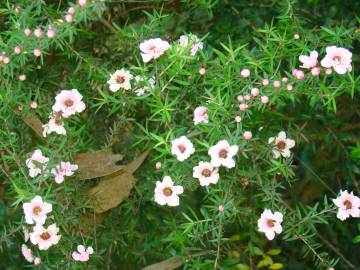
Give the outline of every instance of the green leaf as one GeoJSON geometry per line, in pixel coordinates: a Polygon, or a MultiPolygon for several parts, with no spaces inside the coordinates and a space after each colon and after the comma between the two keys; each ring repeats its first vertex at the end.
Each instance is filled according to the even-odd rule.
{"type": "Polygon", "coordinates": [[[352,239],[352,242],[355,243],[360,243],[360,235],[358,235],[352,239]]]}
{"type": "Polygon", "coordinates": [[[279,249],[271,249],[266,253],[269,255],[277,255],[281,253],[281,250],[279,249]]]}
{"type": "Polygon", "coordinates": [[[271,269],[275,270],[278,269],[282,269],[283,268],[283,264],[279,263],[275,263],[271,265],[270,268],[271,269]]]}

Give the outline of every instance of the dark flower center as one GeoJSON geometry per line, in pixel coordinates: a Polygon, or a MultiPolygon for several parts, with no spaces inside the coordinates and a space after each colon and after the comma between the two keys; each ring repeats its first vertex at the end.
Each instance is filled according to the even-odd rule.
{"type": "Polygon", "coordinates": [[[344,204],[347,210],[352,208],[352,204],[349,200],[345,200],[347,201],[344,201],[344,204]]]}
{"type": "Polygon", "coordinates": [[[35,215],[39,215],[40,212],[41,214],[41,207],[37,206],[33,208],[33,212],[35,215]]]}
{"type": "Polygon", "coordinates": [[[211,171],[209,169],[205,169],[202,171],[202,175],[205,177],[209,177],[211,175],[211,171]]]}
{"type": "Polygon", "coordinates": [[[226,158],[228,153],[229,152],[225,149],[221,149],[223,150],[220,150],[218,155],[219,155],[220,158],[226,158]]]}
{"type": "Polygon", "coordinates": [[[40,235],[41,239],[46,240],[50,239],[51,236],[48,232],[44,232],[40,235]]]}
{"type": "Polygon", "coordinates": [[[266,223],[269,227],[274,227],[276,222],[276,221],[272,219],[268,219],[266,223]]]}
{"type": "Polygon", "coordinates": [[[184,145],[179,145],[177,146],[180,152],[183,153],[185,152],[186,148],[184,145]]]}
{"type": "Polygon", "coordinates": [[[120,83],[124,83],[125,81],[125,80],[124,76],[117,76],[116,79],[117,82],[120,83]]]}
{"type": "Polygon", "coordinates": [[[169,187],[167,187],[163,189],[163,194],[166,196],[171,196],[173,192],[171,188],[169,187]]]}
{"type": "Polygon", "coordinates": [[[340,56],[336,56],[335,55],[334,60],[336,64],[340,64],[341,62],[341,57],[340,56]]]}
{"type": "Polygon", "coordinates": [[[74,103],[74,101],[70,99],[67,99],[64,103],[67,107],[71,107],[74,103]]]}
{"type": "Polygon", "coordinates": [[[281,140],[281,142],[280,140],[277,144],[277,148],[280,150],[282,150],[286,148],[286,142],[281,140]]]}

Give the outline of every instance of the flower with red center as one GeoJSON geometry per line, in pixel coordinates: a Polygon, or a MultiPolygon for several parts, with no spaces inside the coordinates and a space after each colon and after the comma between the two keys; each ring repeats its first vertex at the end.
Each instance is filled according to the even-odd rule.
{"type": "Polygon", "coordinates": [[[194,111],[194,116],[193,120],[195,125],[197,125],[201,123],[208,123],[208,117],[207,108],[203,106],[198,106],[194,111]]]}
{"type": "Polygon", "coordinates": [[[52,205],[48,203],[44,202],[40,196],[36,196],[28,203],[24,203],[23,205],[23,209],[25,217],[25,220],[27,224],[34,224],[34,222],[37,224],[42,225],[46,222],[47,214],[51,212],[52,210],[52,205]]]}
{"type": "Polygon", "coordinates": [[[156,186],[154,191],[155,195],[155,202],[156,202],[161,205],[176,206],[180,204],[179,196],[178,195],[183,193],[183,191],[184,191],[182,186],[175,186],[170,176],[165,176],[162,182],[158,181],[156,182],[156,186]]]}
{"type": "Polygon", "coordinates": [[[82,96],[78,91],[77,89],[73,89],[71,90],[62,90],[55,98],[55,103],[52,108],[54,112],[61,112],[62,116],[66,118],[77,113],[81,113],[86,107],[83,101],[82,103],[82,96]]]}
{"type": "Polygon", "coordinates": [[[332,68],[339,74],[345,74],[346,72],[350,72],[352,69],[352,53],[348,50],[344,48],[333,46],[329,46],[331,47],[326,47],[326,55],[321,61],[321,65],[326,68],[332,68]]]}
{"type": "Polygon", "coordinates": [[[115,92],[116,92],[121,89],[127,90],[131,89],[131,84],[130,82],[133,77],[128,70],[121,68],[123,69],[117,70],[116,69],[115,73],[110,75],[110,78],[108,82],[110,91],[115,92]]]}
{"type": "Polygon", "coordinates": [[[211,157],[211,163],[214,167],[218,167],[223,166],[228,168],[232,168],[235,167],[235,161],[233,160],[233,156],[237,155],[238,150],[238,146],[236,145],[232,145],[232,146],[225,140],[221,140],[215,145],[209,148],[208,153],[211,157]]]}
{"type": "Polygon", "coordinates": [[[185,136],[180,136],[182,137],[173,140],[172,143],[172,151],[171,149],[172,154],[176,156],[178,161],[183,161],[190,157],[190,155],[194,153],[195,152],[195,148],[193,146],[192,142],[185,136]]]}
{"type": "Polygon", "coordinates": [[[284,158],[290,157],[291,152],[289,150],[295,146],[295,141],[286,137],[286,133],[284,131],[280,131],[277,137],[273,137],[269,138],[268,143],[272,146],[272,150],[274,158],[279,158],[281,154],[284,158]]]}
{"type": "Polygon", "coordinates": [[[31,157],[26,160],[26,165],[29,169],[29,176],[32,178],[36,177],[39,173],[40,175],[46,167],[46,164],[49,160],[50,159],[44,156],[43,157],[41,150],[37,149],[38,150],[35,150],[31,157]]]}
{"type": "Polygon", "coordinates": [[[53,132],[54,132],[60,135],[66,135],[66,131],[63,125],[63,122],[58,117],[54,116],[50,116],[49,118],[50,118],[48,123],[42,126],[43,128],[43,136],[45,137],[49,134],[53,132]]]}
{"type": "Polygon", "coordinates": [[[37,245],[38,245],[39,250],[46,250],[52,246],[57,244],[62,236],[57,234],[60,232],[55,223],[51,225],[46,228],[41,225],[37,224],[34,228],[32,233],[30,233],[30,240],[32,244],[37,245]]]}
{"type": "Polygon", "coordinates": [[[218,169],[213,167],[210,162],[204,162],[200,161],[198,165],[193,168],[193,177],[199,179],[201,187],[202,186],[207,186],[211,184],[215,184],[219,181],[219,176],[218,169]]]}
{"type": "Polygon", "coordinates": [[[261,215],[260,219],[258,221],[258,230],[261,232],[265,233],[266,237],[270,240],[274,240],[275,234],[279,234],[282,232],[282,228],[281,224],[283,220],[283,216],[281,212],[276,212],[272,213],[272,211],[268,209],[265,209],[261,215]]]}
{"type": "Polygon", "coordinates": [[[154,38],[156,39],[150,39],[145,41],[140,44],[141,55],[143,60],[145,63],[150,61],[150,60],[159,58],[162,55],[170,48],[170,44],[166,41],[163,41],[163,40],[159,38],[154,38]]]}
{"type": "Polygon", "coordinates": [[[55,177],[55,182],[58,184],[62,183],[64,181],[64,177],[67,176],[72,176],[77,169],[78,169],[78,165],[74,164],[72,164],[69,162],[65,162],[61,161],[56,167],[51,170],[51,172],[55,177]]]}
{"type": "Polygon", "coordinates": [[[352,191],[350,194],[347,190],[343,191],[340,191],[340,196],[333,200],[334,203],[338,208],[337,218],[343,221],[350,217],[350,216],[355,217],[360,217],[360,198],[354,195],[352,191]]]}

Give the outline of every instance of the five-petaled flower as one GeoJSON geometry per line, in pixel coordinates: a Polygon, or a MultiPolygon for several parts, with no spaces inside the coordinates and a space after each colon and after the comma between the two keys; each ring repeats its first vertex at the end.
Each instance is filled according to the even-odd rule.
{"type": "Polygon", "coordinates": [[[56,167],[51,170],[51,172],[55,177],[55,182],[58,184],[62,183],[64,181],[64,177],[67,176],[72,176],[77,169],[78,169],[78,165],[74,164],[72,164],[69,162],[65,162],[61,161],[56,167]]]}
{"type": "Polygon", "coordinates": [[[72,258],[76,261],[87,262],[89,259],[90,255],[94,253],[94,251],[92,247],[90,246],[86,248],[82,245],[78,245],[77,247],[77,251],[74,251],[72,254],[72,258]]]}
{"type": "Polygon", "coordinates": [[[195,151],[195,149],[191,141],[185,136],[182,136],[178,138],[173,140],[172,143],[172,148],[171,150],[172,154],[176,156],[178,161],[183,161],[190,157],[190,155],[194,153],[195,151]]]}
{"type": "Polygon", "coordinates": [[[321,65],[326,68],[332,68],[339,74],[345,74],[346,72],[350,72],[352,69],[352,53],[348,50],[344,48],[333,46],[328,46],[330,47],[326,47],[326,55],[321,61],[321,65]]]}
{"type": "Polygon", "coordinates": [[[117,70],[116,69],[115,73],[110,75],[110,79],[108,81],[110,91],[115,92],[116,92],[121,89],[128,90],[132,89],[131,88],[131,80],[133,77],[131,73],[129,71],[122,68],[123,69],[117,70]]]}
{"type": "Polygon", "coordinates": [[[156,182],[156,186],[154,191],[155,195],[155,202],[156,202],[161,205],[176,206],[180,204],[179,196],[178,195],[183,193],[183,191],[184,191],[182,186],[175,186],[170,176],[165,176],[162,182],[158,181],[156,182]]]}
{"type": "Polygon", "coordinates": [[[27,159],[25,163],[29,169],[29,176],[33,178],[42,173],[43,171],[46,167],[49,160],[50,159],[44,156],[43,157],[41,150],[37,149],[38,150],[35,150],[31,157],[27,159]]]}
{"type": "Polygon", "coordinates": [[[144,63],[151,61],[150,60],[159,58],[162,55],[170,48],[170,44],[166,41],[163,40],[159,38],[156,38],[152,39],[146,40],[140,44],[141,55],[144,63]]]}
{"type": "Polygon", "coordinates": [[[233,156],[237,155],[238,149],[239,149],[237,145],[231,145],[225,140],[221,140],[215,145],[209,148],[208,153],[211,157],[211,163],[214,167],[218,167],[223,166],[228,168],[232,168],[235,167],[235,161],[233,160],[233,156]]]}
{"type": "Polygon", "coordinates": [[[349,193],[346,189],[345,191],[341,191],[339,196],[335,199],[333,199],[334,204],[338,207],[337,218],[343,221],[350,217],[350,216],[355,217],[360,217],[360,198],[354,195],[353,192],[349,193]]]}
{"type": "Polygon", "coordinates": [[[295,141],[286,137],[286,133],[284,131],[280,131],[277,137],[273,137],[269,138],[268,143],[272,146],[272,150],[274,158],[279,158],[281,154],[284,158],[290,157],[291,152],[289,150],[295,146],[295,141]]]}
{"type": "Polygon", "coordinates": [[[30,233],[30,240],[33,245],[38,245],[39,250],[46,250],[52,246],[57,244],[59,241],[62,235],[58,235],[59,231],[59,230],[55,223],[51,225],[46,228],[39,224],[38,224],[33,228],[33,232],[30,233]]]}
{"type": "Polygon", "coordinates": [[[76,88],[71,90],[62,90],[55,98],[55,103],[52,108],[54,112],[61,112],[61,113],[64,118],[68,118],[70,116],[83,111],[86,107],[83,101],[82,100],[83,97],[76,88]]]}
{"type": "Polygon", "coordinates": [[[279,234],[283,231],[281,224],[283,220],[283,216],[281,212],[276,212],[272,213],[272,211],[268,209],[265,209],[261,215],[260,219],[258,221],[258,230],[261,232],[265,233],[266,237],[270,240],[274,240],[275,234],[279,234]]]}
{"type": "Polygon", "coordinates": [[[211,163],[207,162],[200,161],[198,165],[193,168],[193,177],[199,179],[201,187],[202,186],[207,186],[211,184],[215,184],[219,181],[219,176],[218,169],[214,167],[211,163]]]}
{"type": "Polygon", "coordinates": [[[52,205],[48,203],[44,202],[41,196],[35,196],[30,202],[26,203],[23,204],[23,209],[25,217],[25,220],[27,224],[34,224],[34,222],[37,224],[42,225],[46,222],[47,214],[51,212],[52,210],[52,205]]]}

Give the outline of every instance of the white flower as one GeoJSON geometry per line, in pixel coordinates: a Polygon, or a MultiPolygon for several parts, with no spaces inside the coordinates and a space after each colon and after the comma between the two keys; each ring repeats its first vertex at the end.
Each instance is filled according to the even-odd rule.
{"type": "Polygon", "coordinates": [[[234,145],[230,146],[228,142],[225,140],[221,140],[215,145],[209,148],[208,153],[211,157],[211,163],[214,167],[218,167],[223,166],[228,168],[232,168],[235,167],[235,161],[231,158],[236,155],[238,151],[238,146],[234,145]]]}
{"type": "Polygon", "coordinates": [[[192,56],[194,56],[200,48],[201,51],[203,48],[203,44],[199,38],[196,35],[190,34],[186,35],[184,35],[180,36],[179,41],[180,47],[185,48],[191,45],[189,54],[192,56]]]}
{"type": "Polygon", "coordinates": [[[58,235],[59,230],[56,226],[56,224],[51,225],[46,228],[41,225],[37,224],[34,228],[32,233],[30,233],[30,239],[32,244],[37,245],[40,250],[46,250],[50,247],[57,244],[62,236],[58,235]]]}
{"type": "Polygon", "coordinates": [[[283,220],[283,216],[282,213],[278,212],[272,213],[272,211],[268,209],[265,209],[261,215],[260,219],[258,221],[258,230],[261,232],[265,233],[266,237],[270,240],[274,240],[275,234],[279,234],[283,231],[281,224],[283,220]]]}
{"type": "Polygon", "coordinates": [[[62,162],[55,167],[57,168],[53,168],[51,171],[51,172],[55,177],[55,182],[59,184],[63,182],[65,176],[72,176],[77,169],[78,169],[78,165],[74,164],[72,164],[69,162],[62,162]]]}
{"type": "Polygon", "coordinates": [[[162,55],[170,48],[170,44],[166,41],[163,41],[163,40],[159,38],[154,38],[156,39],[150,39],[145,41],[140,44],[141,55],[143,60],[145,63],[150,61],[150,60],[159,58],[162,55]]]}
{"type": "Polygon", "coordinates": [[[269,138],[268,143],[274,146],[272,150],[274,158],[279,158],[281,154],[284,158],[290,157],[291,152],[289,150],[295,146],[295,141],[291,139],[287,139],[286,137],[286,133],[284,131],[280,131],[277,137],[273,137],[269,138]]]}
{"type": "Polygon", "coordinates": [[[66,131],[61,120],[57,119],[53,117],[50,117],[50,119],[48,123],[42,126],[43,128],[43,136],[45,137],[49,134],[53,132],[54,132],[60,135],[66,135],[66,131]]]}
{"type": "Polygon", "coordinates": [[[174,184],[170,176],[165,176],[162,182],[158,181],[156,182],[156,186],[154,191],[155,195],[155,202],[156,202],[161,205],[176,206],[180,205],[179,197],[178,195],[183,193],[183,191],[184,191],[182,186],[174,186],[174,184]]]}
{"type": "Polygon", "coordinates": [[[50,159],[44,156],[43,157],[41,150],[37,149],[38,150],[35,150],[31,157],[32,158],[27,159],[25,163],[29,169],[29,176],[33,178],[37,176],[39,174],[41,174],[46,167],[46,164],[49,160],[50,159]]]}
{"type": "Polygon", "coordinates": [[[78,261],[85,262],[89,260],[90,255],[94,253],[94,251],[92,247],[90,246],[85,249],[86,248],[82,245],[78,245],[77,247],[77,251],[74,251],[72,254],[72,258],[76,261],[78,261]]]}
{"type": "Polygon", "coordinates": [[[352,69],[352,53],[348,50],[344,48],[333,46],[329,46],[331,47],[326,47],[326,55],[321,61],[321,65],[326,68],[331,68],[331,67],[339,74],[344,74],[349,71],[349,73],[352,69]]]}
{"type": "Polygon", "coordinates": [[[350,217],[350,216],[355,217],[360,217],[360,198],[354,195],[353,196],[353,192],[349,193],[346,189],[345,191],[341,191],[341,194],[336,199],[332,199],[334,203],[338,208],[337,218],[343,221],[350,217]]]}
{"type": "Polygon", "coordinates": [[[303,65],[299,67],[301,67],[306,69],[310,69],[316,66],[317,65],[317,61],[318,55],[317,51],[312,51],[310,54],[310,56],[305,55],[301,55],[300,54],[299,59],[303,64],[303,65]]]}
{"type": "Polygon", "coordinates": [[[138,76],[135,77],[135,82],[136,80],[137,84],[142,84],[143,86],[135,90],[135,92],[137,96],[141,96],[145,94],[149,89],[153,89],[155,85],[155,79],[152,77],[149,79],[142,77],[138,75],[138,76]]]}
{"type": "Polygon", "coordinates": [[[176,156],[178,161],[182,161],[186,160],[189,156],[195,152],[195,147],[194,149],[193,145],[189,139],[185,136],[180,136],[182,137],[173,140],[172,143],[172,154],[176,156]]]}
{"type": "Polygon", "coordinates": [[[207,186],[210,184],[215,184],[219,181],[219,176],[218,169],[213,167],[210,162],[204,162],[200,161],[198,165],[193,168],[193,177],[199,179],[201,187],[202,186],[207,186]]]}
{"type": "Polygon", "coordinates": [[[48,203],[44,202],[40,196],[36,196],[28,203],[24,203],[23,206],[24,216],[25,214],[25,220],[27,224],[34,224],[34,222],[41,225],[45,223],[47,216],[47,214],[51,212],[52,210],[52,205],[48,203]]]}
{"type": "Polygon", "coordinates": [[[26,261],[30,262],[30,263],[34,261],[34,257],[32,253],[31,249],[30,249],[26,246],[28,245],[22,244],[21,249],[22,254],[24,257],[26,261]]]}
{"type": "Polygon", "coordinates": [[[62,90],[55,98],[55,103],[52,108],[54,112],[61,112],[63,117],[67,118],[72,115],[82,112],[86,107],[84,103],[82,100],[83,97],[76,88],[71,90],[62,90]]]}
{"type": "Polygon", "coordinates": [[[109,88],[112,92],[116,92],[121,89],[123,89],[127,90],[131,89],[131,82],[130,82],[133,77],[128,70],[126,70],[122,68],[121,70],[116,70],[114,74],[112,74],[108,82],[107,83],[109,84],[109,88]]]}
{"type": "Polygon", "coordinates": [[[25,227],[23,227],[24,241],[25,242],[27,242],[28,241],[30,236],[29,233],[28,229],[25,227]]]}
{"type": "Polygon", "coordinates": [[[195,125],[197,125],[201,123],[208,123],[208,117],[207,108],[203,106],[198,106],[200,107],[195,108],[194,112],[194,116],[193,120],[195,125]]]}

